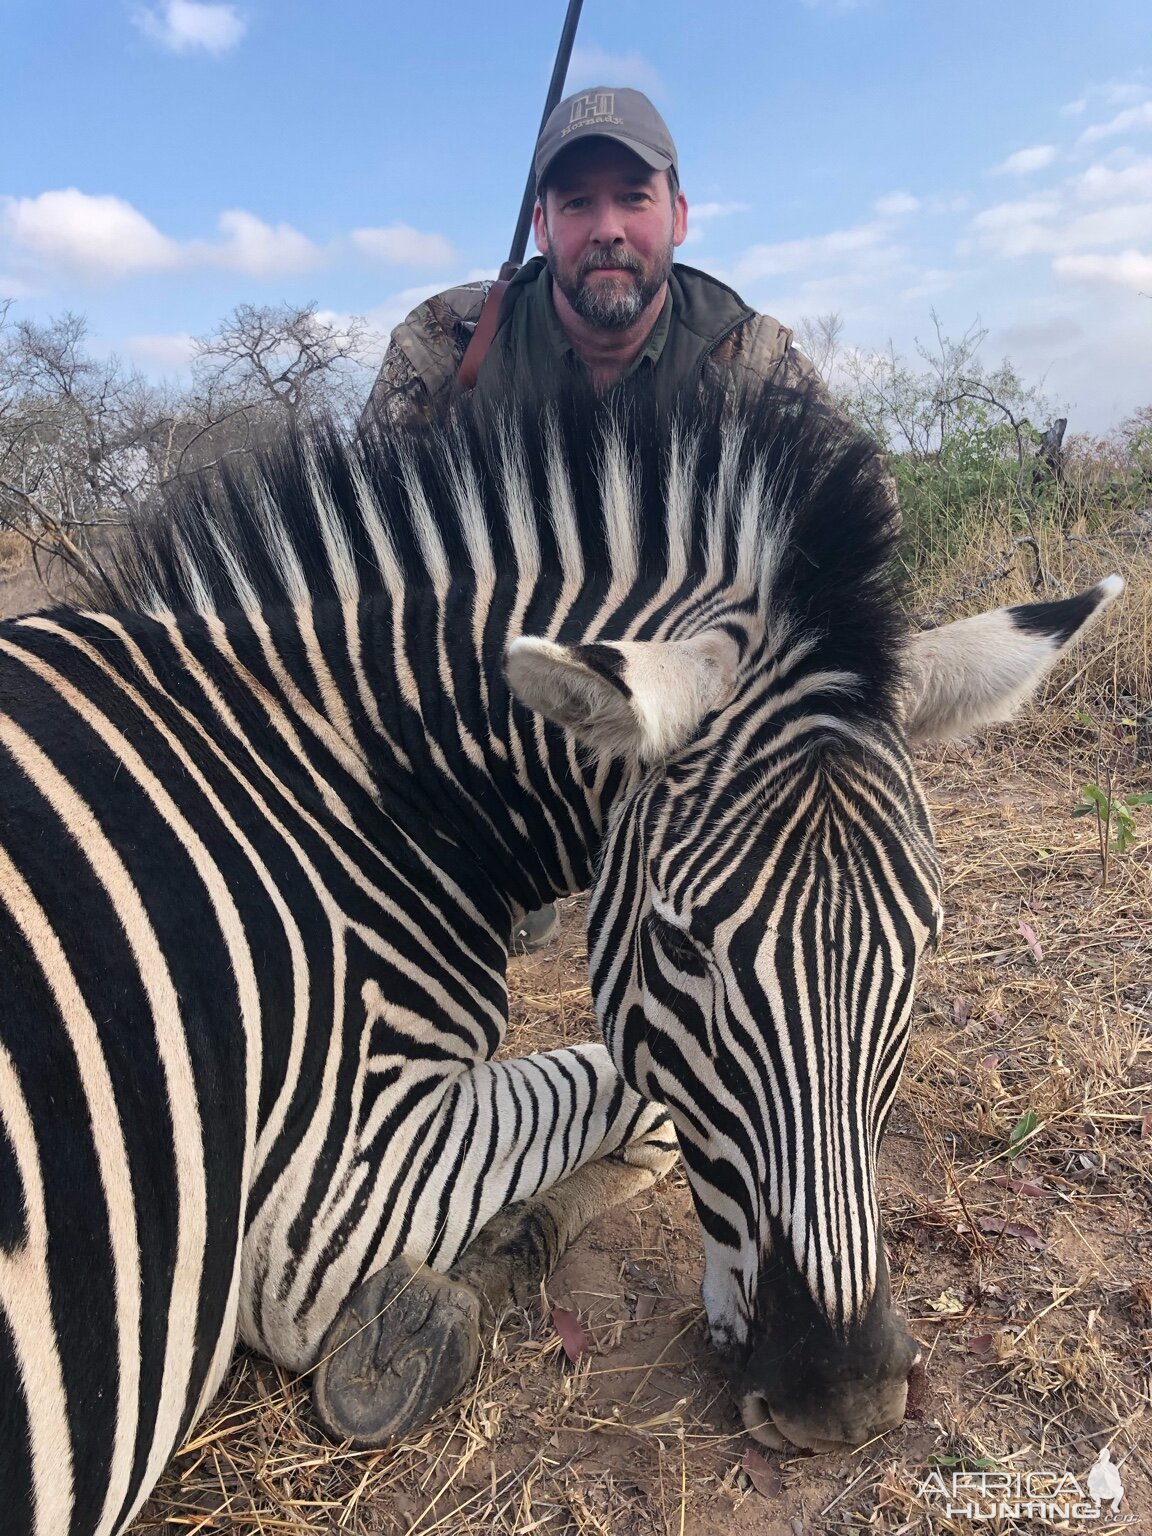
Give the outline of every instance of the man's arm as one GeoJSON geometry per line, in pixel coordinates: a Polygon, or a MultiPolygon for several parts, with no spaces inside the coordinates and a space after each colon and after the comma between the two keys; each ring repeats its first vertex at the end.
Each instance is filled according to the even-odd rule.
{"type": "Polygon", "coordinates": [[[362,427],[374,422],[409,428],[425,427],[446,410],[460,363],[476,325],[491,279],[451,288],[419,305],[395,328],[361,418],[362,427]]]}
{"type": "MultiPolygon", "coordinates": [[[[817,402],[818,407],[857,433],[861,428],[832,397],[814,365],[793,342],[793,333],[769,315],[757,314],[736,329],[712,354],[711,362],[732,380],[737,392],[745,388],[758,389],[766,385],[794,390],[817,402]]],[[[886,454],[878,450],[884,469],[884,480],[895,518],[900,518],[896,483],[886,454]]]]}
{"type": "Polygon", "coordinates": [[[745,388],[758,389],[767,384],[799,391],[817,399],[830,413],[844,415],[831,399],[814,365],[794,343],[792,331],[767,314],[756,314],[740,325],[715,348],[709,359],[713,367],[730,377],[738,392],[745,388]]]}

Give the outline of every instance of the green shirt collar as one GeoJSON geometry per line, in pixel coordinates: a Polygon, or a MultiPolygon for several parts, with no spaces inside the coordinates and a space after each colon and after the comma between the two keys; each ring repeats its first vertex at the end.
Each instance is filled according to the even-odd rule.
{"type": "MultiPolygon", "coordinates": [[[[585,366],[574,350],[555,312],[551,274],[545,269],[536,281],[529,285],[525,297],[528,304],[535,307],[530,320],[538,335],[546,339],[548,347],[558,361],[571,359],[571,364],[585,366]]],[[[661,356],[671,328],[673,304],[671,290],[669,286],[663,307],[644,345],[622,378],[634,375],[646,361],[654,366],[661,356]]]]}

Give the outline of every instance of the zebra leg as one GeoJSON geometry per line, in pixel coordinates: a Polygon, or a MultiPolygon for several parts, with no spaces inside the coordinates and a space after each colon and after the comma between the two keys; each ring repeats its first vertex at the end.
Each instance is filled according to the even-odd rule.
{"type": "Polygon", "coordinates": [[[668,1116],[658,1106],[645,1106],[629,1141],[607,1154],[585,1163],[538,1194],[505,1207],[487,1222],[445,1275],[401,1256],[374,1273],[352,1294],[328,1330],[313,1378],[313,1401],[320,1421],[332,1437],[363,1447],[379,1446],[415,1429],[470,1381],[478,1365],[481,1323],[511,1305],[528,1306],[565,1250],[599,1213],[653,1186],[674,1164],[678,1151],[668,1116]]]}
{"type": "Polygon", "coordinates": [[[448,1274],[477,1294],[486,1313],[492,1318],[509,1306],[529,1306],[560,1258],[591,1221],[602,1212],[649,1189],[673,1167],[678,1153],[670,1120],[661,1110],[650,1126],[617,1151],[579,1168],[534,1198],[514,1203],[491,1219],[471,1243],[448,1274]]]}

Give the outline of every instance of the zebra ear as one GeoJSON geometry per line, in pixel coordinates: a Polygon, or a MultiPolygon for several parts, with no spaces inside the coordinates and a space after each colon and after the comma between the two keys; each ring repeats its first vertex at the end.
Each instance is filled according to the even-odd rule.
{"type": "Polygon", "coordinates": [[[1008,719],[1032,693],[1063,651],[1123,590],[1126,583],[1119,575],[1111,575],[1077,596],[1061,601],[1003,608],[916,634],[907,644],[904,659],[904,717],[908,741],[945,740],[965,735],[986,724],[1008,719]]]}
{"type": "Polygon", "coordinates": [[[649,762],[662,761],[693,738],[705,717],[731,696],[739,663],[739,648],[731,636],[721,631],[710,631],[686,640],[596,643],[568,646],[528,635],[512,641],[505,658],[505,673],[512,692],[523,704],[578,735],[601,754],[649,762]]]}

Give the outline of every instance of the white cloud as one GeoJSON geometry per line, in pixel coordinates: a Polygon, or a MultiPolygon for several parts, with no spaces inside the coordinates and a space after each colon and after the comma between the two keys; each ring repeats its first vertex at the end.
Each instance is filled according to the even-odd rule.
{"type": "Polygon", "coordinates": [[[247,23],[230,4],[201,3],[197,0],[165,0],[157,9],[142,8],[132,17],[139,30],[165,50],[176,53],[185,53],[200,49],[216,55],[222,54],[239,44],[247,29],[247,23]]]}
{"type": "Polygon", "coordinates": [[[23,279],[7,273],[0,273],[0,305],[7,301],[31,296],[35,292],[34,288],[23,279]]]}
{"type": "Polygon", "coordinates": [[[951,269],[928,267],[921,271],[916,280],[900,292],[901,300],[907,302],[933,298],[953,288],[957,280],[957,273],[951,269]]]}
{"type": "Polygon", "coordinates": [[[690,217],[697,221],[704,221],[749,211],[751,205],[741,202],[712,202],[691,203],[690,208],[690,217]]]}
{"type": "Polygon", "coordinates": [[[942,214],[964,212],[968,210],[971,205],[971,200],[967,194],[937,194],[929,197],[924,201],[923,206],[927,211],[933,214],[942,214]]]}
{"type": "Polygon", "coordinates": [[[323,252],[305,236],[285,222],[272,226],[246,210],[230,210],[219,214],[218,227],[225,238],[221,243],[193,242],[187,247],[189,257],[259,277],[312,270],[324,260],[323,252]]]}
{"type": "Polygon", "coordinates": [[[1086,111],[1089,103],[1087,97],[1080,97],[1066,104],[1059,109],[1062,116],[1080,116],[1086,111]]]}
{"type": "Polygon", "coordinates": [[[1121,111],[1108,122],[1090,126],[1080,136],[1077,142],[1081,144],[1089,144],[1134,130],[1152,128],[1152,101],[1146,101],[1141,104],[1121,111]]]}
{"type": "Polygon", "coordinates": [[[977,213],[969,226],[978,244],[999,256],[1011,258],[1046,254],[1059,257],[1096,246],[1127,245],[1152,240],[1152,156],[1117,165],[1098,163],[1052,187],[1023,199],[1001,203],[977,213]]]}
{"type": "Polygon", "coordinates": [[[8,198],[3,200],[2,226],[12,244],[43,262],[94,278],[120,278],[136,272],[167,269],[180,264],[180,245],[162,234],[150,221],[127,202],[112,195],[88,195],[73,187],[24,198],[8,198]]]}
{"type": "Polygon", "coordinates": [[[1152,198],[1152,156],[1128,161],[1117,166],[1099,162],[1076,176],[1069,184],[1083,201],[1107,203],[1127,199],[1152,198]]]}
{"type": "Polygon", "coordinates": [[[904,191],[895,191],[879,198],[873,204],[873,210],[882,217],[898,217],[918,211],[922,205],[920,199],[904,191]]]}
{"type": "Polygon", "coordinates": [[[366,228],[353,231],[350,238],[355,246],[364,253],[392,265],[443,267],[451,266],[457,259],[453,246],[444,236],[436,233],[419,231],[400,222],[386,228],[366,228]]]}
{"type": "Polygon", "coordinates": [[[564,90],[566,95],[585,87],[600,85],[624,86],[640,90],[648,94],[659,94],[663,88],[663,83],[656,68],[638,52],[617,53],[604,50],[593,43],[574,47],[569,64],[564,90]]]}
{"type": "Polygon", "coordinates": [[[1056,146],[1049,144],[1029,147],[1019,150],[1010,155],[1004,160],[991,168],[989,174],[998,175],[1025,175],[1044,168],[1052,164],[1057,155],[1056,146]]]}
{"type": "Polygon", "coordinates": [[[865,252],[874,252],[883,247],[888,235],[887,227],[881,223],[875,222],[829,232],[822,235],[751,247],[738,258],[732,273],[736,285],[798,272],[804,272],[865,252]]]}
{"type": "Polygon", "coordinates": [[[270,225],[245,210],[225,211],[217,219],[222,240],[180,242],[163,234],[148,218],[123,199],[109,195],[91,195],[70,187],[27,198],[8,198],[0,201],[0,228],[17,254],[35,258],[39,266],[60,269],[92,281],[119,280],[138,273],[198,265],[222,266],[258,277],[310,270],[324,260],[324,253],[302,234],[287,224],[270,225]]]}
{"type": "Polygon", "coordinates": [[[1149,93],[1144,78],[1136,79],[1129,79],[1115,79],[1105,82],[1098,92],[1101,99],[1107,104],[1113,106],[1123,106],[1142,101],[1149,93]]]}
{"type": "Polygon", "coordinates": [[[170,335],[137,335],[126,338],[123,344],[125,350],[133,360],[153,371],[168,373],[181,371],[189,363],[194,351],[194,338],[187,332],[170,335]]]}
{"type": "Polygon", "coordinates": [[[705,239],[707,225],[716,219],[749,211],[751,205],[740,202],[706,201],[689,205],[689,220],[685,244],[692,245],[701,243],[705,239]]]}
{"type": "Polygon", "coordinates": [[[1053,264],[1053,269],[1059,277],[1097,286],[1128,288],[1134,293],[1152,291],[1152,255],[1129,249],[1113,255],[1097,254],[1058,257],[1053,264]]]}

